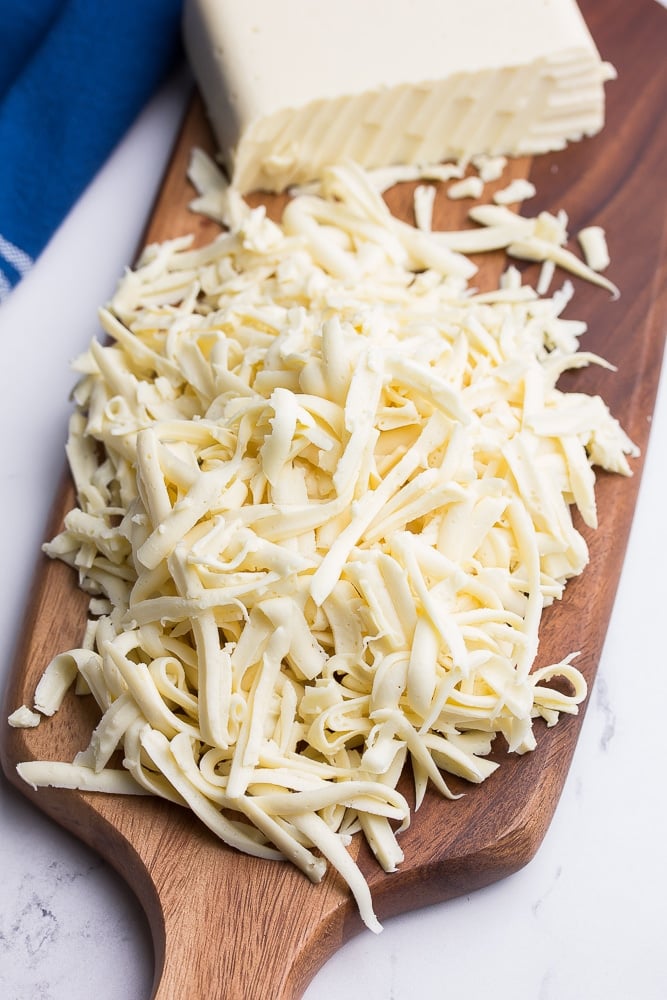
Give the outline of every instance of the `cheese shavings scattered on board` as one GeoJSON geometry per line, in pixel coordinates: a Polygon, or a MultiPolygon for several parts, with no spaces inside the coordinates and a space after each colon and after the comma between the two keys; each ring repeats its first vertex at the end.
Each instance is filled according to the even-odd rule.
{"type": "MultiPolygon", "coordinates": [[[[330,863],[346,878],[368,928],[380,930],[367,885],[346,847],[359,831],[386,872],[401,864],[400,832],[411,822],[410,807],[396,786],[407,759],[411,761],[417,808],[429,783],[452,799],[447,773],[480,784],[499,766],[489,755],[496,737],[517,754],[535,748],[534,719],[555,725],[561,713],[575,713],[587,690],[569,649],[557,663],[534,670],[542,612],[587,565],[587,547],[570,514],[576,506],[587,526],[597,525],[594,465],[628,476],[635,449],[601,399],[556,388],[563,371],[603,360],[578,349],[585,325],[561,317],[572,287],[542,299],[510,266],[496,291],[477,293],[468,285],[475,269],[454,239],[397,221],[367,175],[350,165],[331,169],[317,194],[302,194],[289,202],[281,227],[237,201],[233,229],[199,249],[187,237],[148,247],[101,314],[107,345],[94,341],[81,359],[67,451],[79,502],[46,552],[73,565],[91,599],[91,617],[82,647],[61,655],[46,669],[35,708],[52,715],[71,683],[95,698],[102,713],[89,745],[72,763],[30,762],[18,767],[29,783],[125,792],[129,787],[186,805],[227,844],[266,859],[288,858],[316,882],[330,863]],[[549,685],[555,677],[566,678],[569,694],[549,685]],[[109,764],[120,748],[125,772],[109,764]]],[[[544,225],[489,205],[490,246],[513,244],[521,225],[526,245],[544,225]]]]}

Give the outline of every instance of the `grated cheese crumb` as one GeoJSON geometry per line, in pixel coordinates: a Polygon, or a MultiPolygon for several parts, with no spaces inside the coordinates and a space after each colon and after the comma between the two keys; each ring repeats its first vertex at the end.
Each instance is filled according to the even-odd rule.
{"type": "Polygon", "coordinates": [[[587,264],[593,271],[603,271],[609,266],[610,260],[604,229],[598,226],[589,226],[578,232],[577,237],[587,264]]]}
{"type": "Polygon", "coordinates": [[[480,177],[484,183],[492,182],[501,178],[507,163],[507,158],[504,156],[497,156],[481,155],[472,158],[472,164],[477,170],[480,177]]]}
{"type": "Polygon", "coordinates": [[[420,184],[415,188],[414,195],[414,206],[415,222],[418,229],[425,231],[430,232],[432,228],[432,220],[433,208],[435,200],[436,190],[432,185],[426,185],[420,184]]]}
{"type": "Polygon", "coordinates": [[[451,185],[448,189],[448,197],[453,200],[457,200],[467,198],[477,199],[481,197],[484,189],[484,183],[480,176],[471,175],[451,185]]]}
{"type": "Polygon", "coordinates": [[[37,726],[41,720],[40,714],[23,705],[10,714],[8,721],[9,725],[15,728],[32,728],[37,726]]]}
{"type": "Polygon", "coordinates": [[[506,187],[495,192],[493,196],[493,201],[498,205],[507,205],[516,202],[520,202],[532,197],[536,194],[536,188],[530,181],[523,179],[516,179],[506,187]]]}

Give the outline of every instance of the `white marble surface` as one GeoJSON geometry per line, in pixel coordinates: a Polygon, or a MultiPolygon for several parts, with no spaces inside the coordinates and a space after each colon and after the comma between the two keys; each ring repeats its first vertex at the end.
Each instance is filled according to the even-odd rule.
{"type": "MultiPolygon", "coordinates": [[[[597,681],[570,775],[553,823],[535,859],[515,877],[473,895],[389,922],[381,936],[363,934],[335,956],[310,985],[306,1000],[342,996],[349,1000],[410,1000],[414,997],[494,996],[495,1000],[629,1000],[665,1000],[667,989],[664,940],[667,923],[667,800],[665,793],[665,708],[667,693],[664,628],[667,551],[664,510],[667,487],[667,372],[663,379],[632,536],[597,681]]],[[[178,78],[157,96],[59,231],[32,273],[0,309],[2,463],[0,536],[2,676],[10,669],[11,647],[21,623],[34,562],[62,464],[71,377],[69,363],[96,331],[96,307],[109,296],[123,267],[132,259],[184,105],[184,79],[178,78]]],[[[95,855],[44,817],[3,781],[0,786],[0,997],[13,1000],[145,1000],[151,995],[152,951],[145,921],[131,893],[95,855]]]]}

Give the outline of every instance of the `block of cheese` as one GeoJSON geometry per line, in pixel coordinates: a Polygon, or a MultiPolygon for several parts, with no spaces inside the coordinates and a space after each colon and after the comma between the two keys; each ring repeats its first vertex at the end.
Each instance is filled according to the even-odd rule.
{"type": "Polygon", "coordinates": [[[428,164],[450,159],[465,161],[475,154],[521,155],[551,151],[600,130],[604,121],[604,83],[615,75],[612,67],[603,61],[575,0],[325,0],[235,0],[186,0],[183,27],[186,51],[208,111],[220,153],[234,186],[242,192],[258,189],[274,191],[318,178],[323,168],[348,157],[368,168],[404,164],[428,164]]]}

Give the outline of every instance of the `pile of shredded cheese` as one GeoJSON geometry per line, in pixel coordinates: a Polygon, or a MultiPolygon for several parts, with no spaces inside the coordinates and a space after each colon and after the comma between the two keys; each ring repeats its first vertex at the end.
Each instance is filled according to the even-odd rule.
{"type": "MultiPolygon", "coordinates": [[[[545,215],[528,220],[499,205],[477,210],[478,227],[461,233],[432,233],[421,187],[417,229],[393,218],[371,177],[350,164],[331,169],[318,190],[300,193],[288,204],[281,226],[228,196],[223,211],[232,228],[201,249],[184,238],[148,247],[100,315],[108,346],[95,341],[75,366],[80,374],[67,449],[79,502],[46,552],[73,565],[92,604],[83,646],[55,657],[37,689],[34,709],[54,713],[72,683],[95,698],[103,714],[87,748],[72,763],[26,762],[18,770],[30,784],[155,794],[187,806],[227,844],[262,858],[288,858],[316,882],[330,861],[348,883],[368,927],[379,930],[367,885],[347,848],[359,830],[386,871],[401,863],[400,833],[410,822],[409,804],[396,787],[407,758],[411,761],[418,807],[428,783],[450,798],[445,772],[479,784],[498,766],[487,758],[496,735],[519,754],[535,747],[533,721],[575,712],[587,689],[567,650],[560,662],[534,670],[541,613],[587,565],[587,547],[571,518],[573,504],[590,527],[596,524],[593,464],[628,476],[634,447],[600,398],[557,389],[560,374],[602,359],[578,349],[584,325],[560,316],[572,292],[568,283],[550,298],[539,296],[510,266],[495,292],[476,293],[469,251],[503,246],[563,263],[564,219],[545,215]],[[548,686],[555,675],[570,681],[569,695],[548,686]],[[109,765],[120,748],[125,771],[109,765]]],[[[40,718],[23,706],[13,724],[32,725],[40,718]]],[[[202,188],[209,205],[222,194],[216,182],[202,188]]]]}

